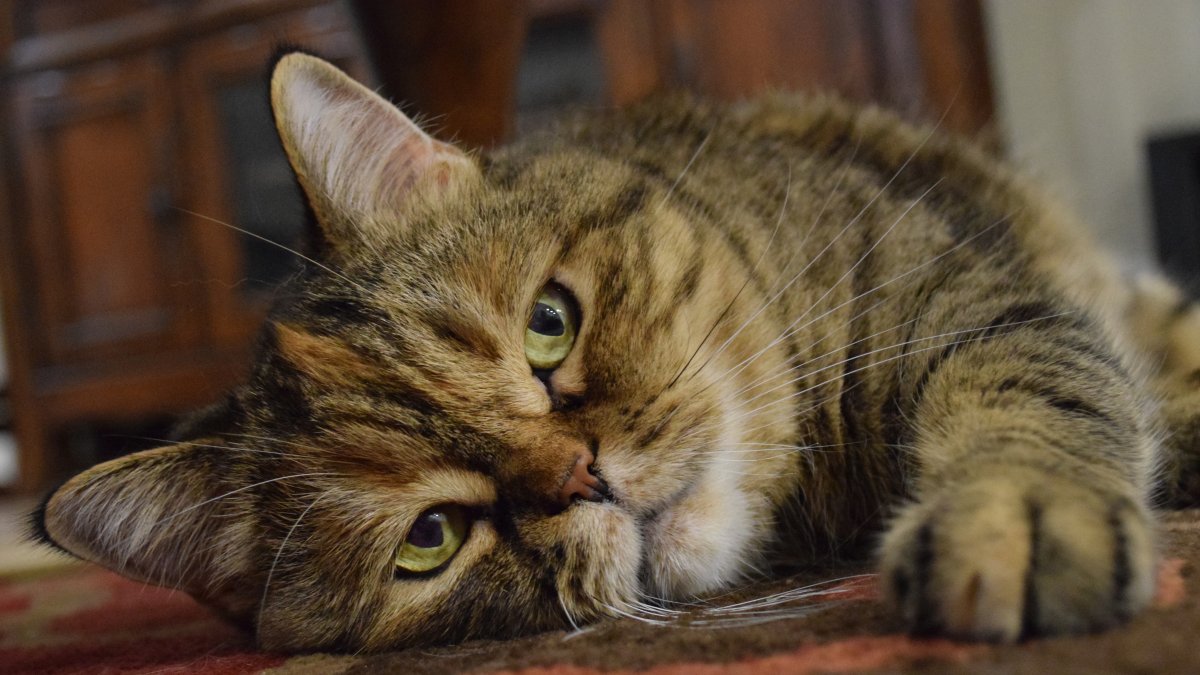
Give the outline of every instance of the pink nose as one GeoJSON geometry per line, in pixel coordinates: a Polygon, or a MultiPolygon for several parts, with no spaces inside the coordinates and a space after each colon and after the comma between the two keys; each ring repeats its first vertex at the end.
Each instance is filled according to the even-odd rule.
{"type": "Polygon", "coordinates": [[[591,452],[586,450],[577,455],[569,474],[560,489],[558,495],[559,501],[564,507],[569,505],[574,497],[594,502],[600,502],[611,496],[608,485],[601,479],[590,472],[589,469],[594,461],[594,457],[591,452]]]}

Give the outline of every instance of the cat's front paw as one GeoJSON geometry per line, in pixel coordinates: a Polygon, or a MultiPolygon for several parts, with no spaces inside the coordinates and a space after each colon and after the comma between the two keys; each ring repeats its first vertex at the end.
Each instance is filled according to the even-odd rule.
{"type": "Polygon", "coordinates": [[[1011,642],[1025,637],[1094,631],[1119,624],[1144,607],[1152,597],[1155,554],[1151,522],[1145,510],[1126,497],[1081,485],[1073,480],[1052,477],[1036,472],[1002,468],[992,475],[944,489],[905,509],[884,539],[881,566],[887,594],[915,634],[943,634],[961,638],[1011,642]]]}

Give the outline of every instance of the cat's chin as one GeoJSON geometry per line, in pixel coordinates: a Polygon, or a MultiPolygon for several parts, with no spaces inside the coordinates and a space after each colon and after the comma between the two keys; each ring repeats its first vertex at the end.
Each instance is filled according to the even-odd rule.
{"type": "Polygon", "coordinates": [[[696,482],[645,523],[643,530],[643,580],[646,592],[655,597],[677,601],[687,600],[723,589],[742,578],[756,566],[760,540],[769,535],[762,524],[757,501],[745,493],[737,478],[738,471],[717,460],[708,466],[696,482]]]}

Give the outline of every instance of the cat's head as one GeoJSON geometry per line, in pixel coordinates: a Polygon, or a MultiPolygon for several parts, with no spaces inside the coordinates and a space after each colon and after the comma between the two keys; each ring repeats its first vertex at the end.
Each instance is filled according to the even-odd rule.
{"type": "MultiPolygon", "coordinates": [[[[401,112],[324,61],[296,52],[280,59],[271,79],[271,99],[281,139],[323,233],[321,252],[268,321],[250,379],[193,426],[192,440],[104,463],[72,479],[49,498],[42,516],[47,537],[70,552],[139,579],[181,588],[256,631],[263,646],[275,649],[377,649],[560,628],[621,612],[646,596],[682,598],[714,589],[746,573],[768,531],[770,491],[737,471],[734,445],[764,436],[748,428],[736,391],[773,364],[763,358],[729,377],[762,330],[721,321],[747,276],[724,244],[699,235],[687,211],[667,199],[673,185],[617,158],[555,141],[479,159],[430,137],[401,112]]],[[[782,412],[773,429],[791,433],[782,412]]]]}

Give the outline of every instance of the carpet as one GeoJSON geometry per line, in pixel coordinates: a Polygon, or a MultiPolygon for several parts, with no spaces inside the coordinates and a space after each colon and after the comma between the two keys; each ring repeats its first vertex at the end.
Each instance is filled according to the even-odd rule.
{"type": "Polygon", "coordinates": [[[238,673],[331,674],[488,672],[527,675],[579,675],[642,672],[658,675],[736,673],[745,674],[839,672],[997,672],[1110,673],[1129,672],[1200,673],[1200,596],[1196,589],[1200,558],[1200,510],[1167,515],[1162,535],[1164,555],[1154,606],[1125,627],[1103,634],[1036,640],[1008,647],[906,637],[879,599],[874,577],[857,569],[819,570],[781,581],[763,584],[722,600],[721,605],[807,586],[809,591],[782,596],[780,605],[758,604],[759,609],[732,622],[711,608],[660,624],[626,618],[606,621],[579,631],[556,632],[503,642],[477,641],[453,647],[368,655],[282,655],[257,652],[244,635],[214,617],[184,594],[132,582],[90,566],[71,566],[0,574],[0,673],[141,673],[145,674],[238,673]],[[765,622],[783,609],[797,617],[765,622]]]}

